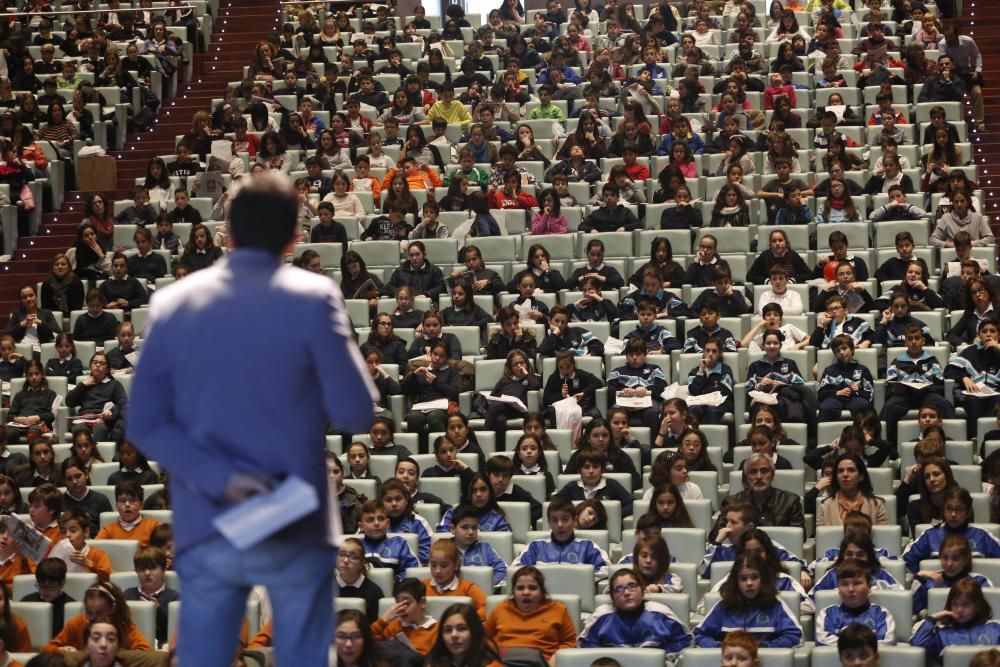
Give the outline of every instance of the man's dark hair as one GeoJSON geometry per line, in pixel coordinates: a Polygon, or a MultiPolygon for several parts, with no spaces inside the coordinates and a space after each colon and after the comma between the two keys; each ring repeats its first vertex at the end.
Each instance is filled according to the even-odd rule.
{"type": "Polygon", "coordinates": [[[263,249],[277,256],[292,239],[297,223],[298,200],[296,191],[288,179],[278,174],[262,173],[245,180],[240,186],[231,204],[228,218],[230,229],[238,247],[263,249]]]}

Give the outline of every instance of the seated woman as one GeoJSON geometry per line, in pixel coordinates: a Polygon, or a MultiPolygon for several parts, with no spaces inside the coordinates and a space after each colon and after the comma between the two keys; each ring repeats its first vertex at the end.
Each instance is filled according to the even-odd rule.
{"type": "Polygon", "coordinates": [[[54,405],[56,393],[49,388],[41,363],[33,359],[27,363],[25,374],[26,381],[23,389],[13,396],[7,415],[7,424],[15,424],[6,426],[5,443],[18,443],[23,436],[30,440],[52,431],[55,418],[54,405]]]}
{"type": "MultiPolygon", "coordinates": [[[[68,317],[71,311],[81,309],[84,303],[85,289],[82,281],[73,272],[70,261],[66,254],[58,253],[52,258],[49,278],[41,286],[41,307],[52,311],[61,313],[64,317],[68,317]]],[[[107,267],[110,271],[110,259],[107,267]]]]}
{"type": "Polygon", "coordinates": [[[888,518],[883,500],[874,494],[867,468],[861,456],[853,453],[841,453],[836,459],[829,489],[830,497],[821,503],[816,514],[817,526],[841,525],[846,514],[851,511],[859,511],[870,517],[875,525],[888,525],[888,518]]]}
{"type": "Polygon", "coordinates": [[[551,664],[557,651],[564,648],[575,648],[577,639],[575,627],[567,609],[563,603],[550,598],[545,586],[545,576],[534,566],[524,566],[512,576],[510,597],[497,605],[486,619],[485,628],[487,636],[505,649],[505,659],[521,655],[528,659],[538,659],[551,664]]]}
{"type": "Polygon", "coordinates": [[[448,363],[448,344],[439,340],[432,343],[429,349],[429,362],[408,373],[401,382],[401,389],[412,404],[424,404],[434,401],[444,400],[449,406],[411,410],[406,417],[408,431],[419,434],[421,442],[421,451],[427,451],[428,433],[445,431],[448,408],[452,402],[457,403],[460,389],[458,370],[448,363]]]}
{"type": "MultiPolygon", "coordinates": [[[[85,222],[78,226],[76,244],[65,252],[65,257],[69,264],[69,269],[79,277],[90,279],[99,279],[107,277],[111,270],[111,257],[100,246],[96,229],[92,223],[85,222]]],[[[55,273],[55,259],[52,265],[55,273]]]]}
{"type": "Polygon", "coordinates": [[[56,320],[53,311],[38,307],[38,297],[34,285],[25,285],[19,290],[20,307],[12,312],[5,332],[12,335],[18,343],[25,342],[36,346],[40,344],[52,342],[56,334],[61,331],[61,326],[56,320]]]}
{"type": "Polygon", "coordinates": [[[613,574],[608,585],[613,603],[600,606],[588,620],[577,641],[579,648],[617,647],[660,648],[666,652],[668,660],[675,660],[682,650],[691,645],[692,636],[687,624],[676,616],[669,606],[661,603],[644,600],[644,591],[640,577],[634,570],[622,569],[613,574]]]}

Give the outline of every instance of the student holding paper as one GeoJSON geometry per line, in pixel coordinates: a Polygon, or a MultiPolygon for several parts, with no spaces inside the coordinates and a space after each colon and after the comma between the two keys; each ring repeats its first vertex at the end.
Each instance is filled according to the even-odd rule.
{"type": "Polygon", "coordinates": [[[964,407],[967,418],[967,435],[970,439],[975,436],[979,417],[991,415],[1000,401],[1000,344],[1000,323],[992,316],[980,321],[978,328],[979,342],[966,347],[959,353],[953,356],[945,369],[944,378],[956,381],[955,392],[955,403],[964,407]]]}
{"type": "Polygon", "coordinates": [[[625,347],[626,365],[616,369],[609,374],[607,382],[609,391],[613,391],[616,398],[614,403],[629,410],[629,423],[634,426],[645,426],[653,430],[659,426],[660,397],[667,385],[667,380],[659,366],[646,363],[647,349],[645,341],[639,338],[629,338],[625,347]]]}
{"type": "Polygon", "coordinates": [[[521,350],[515,349],[509,353],[504,364],[503,374],[488,397],[489,407],[486,417],[486,429],[496,431],[501,438],[506,432],[507,419],[522,416],[527,410],[528,392],[540,390],[542,386],[540,376],[533,371],[529,358],[521,350]]]}
{"type": "Polygon", "coordinates": [[[233,250],[225,259],[192,277],[157,291],[147,323],[144,350],[133,381],[128,438],[149,457],[159,462],[175,482],[172,493],[178,571],[183,589],[201,591],[185,600],[176,649],[180,664],[229,664],[252,585],[267,585],[276,618],[282,618],[274,636],[277,663],[324,664],[334,629],[332,592],[338,519],[330,513],[323,440],[328,423],[353,434],[368,431],[376,394],[352,336],[343,296],[333,280],[280,264],[280,257],[296,234],[298,198],[288,178],[265,172],[244,183],[232,199],[227,219],[233,250]],[[266,536],[246,550],[236,547],[221,515],[250,500],[277,507],[297,485],[314,510],[282,511],[259,532],[280,532],[280,538],[266,536]],[[260,364],[261,349],[298,349],[298,363],[260,364]],[[214,365],[189,354],[189,341],[202,339],[212,331],[214,365]],[[281,312],[283,317],[260,320],[261,312],[281,312]]]}
{"type": "Polygon", "coordinates": [[[428,433],[445,431],[447,416],[453,402],[457,404],[460,389],[458,370],[448,363],[448,344],[442,340],[438,340],[429,348],[429,362],[408,373],[401,382],[401,389],[411,403],[411,411],[406,415],[407,431],[419,434],[421,452],[426,452],[428,433]]]}

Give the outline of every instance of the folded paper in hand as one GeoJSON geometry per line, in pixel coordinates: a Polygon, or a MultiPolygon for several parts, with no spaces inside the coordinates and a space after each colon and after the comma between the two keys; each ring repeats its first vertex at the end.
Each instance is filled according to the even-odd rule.
{"type": "Polygon", "coordinates": [[[617,406],[628,409],[642,409],[652,407],[652,398],[648,393],[644,396],[627,396],[622,394],[622,392],[617,392],[615,402],[617,406]]]}
{"type": "Polygon", "coordinates": [[[527,406],[519,399],[517,397],[506,395],[494,396],[496,395],[486,395],[486,399],[491,402],[495,402],[504,403],[510,405],[521,412],[527,412],[528,410],[527,406]]]}
{"type": "Polygon", "coordinates": [[[297,476],[290,476],[269,493],[253,496],[230,509],[216,516],[213,522],[214,527],[237,549],[244,550],[251,547],[264,540],[319,508],[319,499],[315,488],[297,476]]]}
{"type": "Polygon", "coordinates": [[[7,527],[7,531],[13,540],[20,554],[37,563],[44,559],[51,545],[51,540],[43,534],[13,515],[8,515],[4,517],[7,527]]]}
{"type": "Polygon", "coordinates": [[[774,394],[755,390],[748,393],[754,403],[758,403],[768,405],[777,405],[778,401],[778,395],[774,394]]]}
{"type": "Polygon", "coordinates": [[[447,397],[432,400],[414,404],[412,406],[412,411],[423,411],[425,412],[433,410],[447,410],[449,406],[447,397]]]}
{"type": "Polygon", "coordinates": [[[604,343],[605,355],[619,355],[624,351],[625,343],[620,339],[613,337],[608,337],[604,343]]]}

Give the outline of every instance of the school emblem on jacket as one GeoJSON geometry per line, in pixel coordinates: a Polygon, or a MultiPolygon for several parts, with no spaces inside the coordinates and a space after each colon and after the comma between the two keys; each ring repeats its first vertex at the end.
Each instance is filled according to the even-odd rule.
{"type": "Polygon", "coordinates": [[[761,612],[757,615],[756,622],[760,626],[769,622],[769,615],[765,612],[761,612]]]}
{"type": "Polygon", "coordinates": [[[981,633],[983,634],[978,635],[976,639],[976,645],[990,645],[992,642],[990,637],[985,633],[981,633]]]}
{"type": "Polygon", "coordinates": [[[864,619],[863,624],[873,630],[875,630],[876,629],[875,620],[869,617],[864,619]]]}
{"type": "Polygon", "coordinates": [[[579,555],[575,553],[571,552],[566,555],[566,562],[575,564],[579,562],[579,555]]]}
{"type": "Polygon", "coordinates": [[[469,560],[471,565],[475,566],[484,565],[483,560],[481,555],[476,554],[469,558],[469,560]]]}
{"type": "Polygon", "coordinates": [[[785,374],[789,373],[789,365],[786,363],[782,363],[779,368],[780,368],[780,373],[785,374]]]}
{"type": "Polygon", "coordinates": [[[859,369],[855,369],[853,375],[853,379],[856,380],[860,380],[862,376],[862,371],[859,369]]]}

